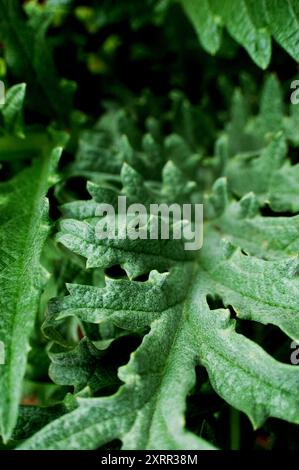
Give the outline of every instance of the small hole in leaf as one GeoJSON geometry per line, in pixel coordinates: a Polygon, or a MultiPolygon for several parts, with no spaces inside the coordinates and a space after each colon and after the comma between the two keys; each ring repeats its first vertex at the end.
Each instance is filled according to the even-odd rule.
{"type": "Polygon", "coordinates": [[[86,188],[86,179],[82,177],[73,177],[68,180],[64,186],[64,191],[70,193],[76,199],[89,200],[92,198],[91,197],[86,188]]]}
{"type": "Polygon", "coordinates": [[[134,281],[140,282],[144,282],[148,281],[149,277],[149,273],[145,273],[145,274],[140,275],[135,278],[134,277],[134,281]]]}
{"type": "Polygon", "coordinates": [[[260,211],[261,215],[264,217],[290,217],[294,216],[294,214],[290,212],[284,211],[286,212],[277,212],[271,209],[271,207],[267,204],[261,208],[260,211]]]}
{"type": "Polygon", "coordinates": [[[258,322],[236,318],[236,331],[250,339],[259,345],[268,353],[277,360],[287,364],[291,364],[291,355],[294,350],[291,347],[292,340],[275,325],[264,325],[258,322]]]}
{"type": "Polygon", "coordinates": [[[209,306],[210,310],[225,309],[229,310],[230,314],[230,318],[233,319],[237,318],[237,314],[231,305],[229,305],[225,306],[221,298],[217,295],[211,296],[213,295],[208,295],[207,298],[207,302],[209,306]]]}
{"type": "Polygon", "coordinates": [[[126,271],[119,265],[115,265],[108,268],[106,268],[105,273],[106,276],[110,278],[117,279],[121,279],[128,278],[126,271]]]}
{"type": "Polygon", "coordinates": [[[246,256],[248,256],[248,254],[245,250],[241,249],[241,253],[246,256]]]}
{"type": "Polygon", "coordinates": [[[289,146],[288,150],[288,154],[287,156],[290,161],[292,165],[295,165],[299,163],[299,153],[298,148],[296,148],[289,146]]]}
{"type": "Polygon", "coordinates": [[[221,298],[217,295],[208,295],[207,298],[207,302],[209,306],[210,310],[215,310],[223,308],[225,308],[225,307],[221,298]]]}

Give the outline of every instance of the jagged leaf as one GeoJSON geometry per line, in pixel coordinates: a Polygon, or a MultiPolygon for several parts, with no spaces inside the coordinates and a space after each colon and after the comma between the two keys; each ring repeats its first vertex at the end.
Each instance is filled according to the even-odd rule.
{"type": "Polygon", "coordinates": [[[226,28],[232,37],[244,47],[257,65],[264,69],[268,67],[271,57],[271,44],[272,36],[295,60],[299,61],[298,44],[298,33],[299,9],[295,0],[267,0],[259,2],[252,0],[181,0],[182,5],[194,27],[204,48],[211,53],[216,53],[220,46],[220,40],[221,26],[226,28]]]}
{"type": "Polygon", "coordinates": [[[298,370],[292,366],[280,364],[254,343],[235,332],[235,322],[229,318],[229,312],[223,309],[210,311],[205,299],[206,286],[202,284],[204,275],[199,263],[199,270],[186,263],[184,267],[176,268],[168,276],[152,272],[148,282],[143,284],[133,281],[110,281],[104,289],[94,288],[92,294],[88,286],[72,286],[70,298],[56,305],[58,318],[61,307],[64,315],[83,315],[86,320],[98,322],[108,315],[119,325],[133,331],[143,322],[151,327],[150,333],[145,336],[141,345],[131,357],[130,362],[119,370],[119,376],[124,384],[115,395],[106,398],[88,399],[78,399],[78,409],[51,423],[20,447],[26,449],[64,449],[95,448],[117,438],[123,440],[123,448],[136,449],[176,449],[209,448],[208,444],[183,429],[183,416],[186,395],[194,382],[194,366],[200,362],[206,366],[212,383],[216,391],[234,406],[246,412],[255,426],[259,426],[269,415],[298,422],[298,399],[296,393],[299,381],[298,370]],[[74,307],[84,296],[92,303],[86,308],[74,307]],[[135,289],[135,293],[125,291],[135,289]]]}
{"type": "MultiPolygon", "coordinates": [[[[245,412],[257,428],[270,416],[298,423],[299,406],[296,390],[299,380],[296,367],[278,362],[253,341],[236,332],[235,320],[230,319],[230,311],[222,309],[210,310],[207,301],[208,296],[221,298],[224,305],[233,307],[239,318],[277,326],[292,338],[299,338],[298,321],[299,306],[296,295],[299,287],[297,256],[293,256],[298,238],[298,218],[273,220],[260,216],[258,199],[251,193],[238,203],[230,200],[224,177],[215,183],[207,204],[212,207],[214,216],[206,223],[204,247],[189,258],[175,259],[176,240],[168,240],[170,257],[167,265],[162,263],[165,245],[162,240],[155,240],[155,244],[144,245],[144,240],[113,240],[113,246],[108,241],[109,252],[99,253],[93,229],[96,218],[96,203],[108,194],[111,203],[116,203],[112,192],[94,185],[89,186],[93,199],[66,205],[65,212],[77,219],[63,221],[58,240],[66,246],[87,258],[89,265],[105,268],[119,263],[131,278],[158,267],[166,272],[162,274],[152,270],[146,283],[125,279],[117,280],[106,278],[104,287],[68,284],[69,296],[52,301],[49,313],[51,324],[73,317],[82,322],[103,325],[108,321],[123,330],[134,333],[150,329],[126,366],[119,369],[119,377],[124,383],[116,394],[109,397],[92,399],[78,398],[78,408],[48,425],[20,447],[27,449],[95,448],[114,439],[121,439],[124,449],[161,449],[208,448],[208,444],[185,429],[183,418],[186,396],[194,384],[194,369],[197,364],[206,366],[213,388],[232,406],[245,412]],[[281,238],[277,242],[274,231],[280,223],[281,238]],[[153,251],[149,258],[147,250],[150,245],[153,251]],[[244,254],[234,243],[249,252],[244,254]]],[[[135,198],[144,184],[142,178],[127,167],[123,176],[123,194],[129,194],[129,201],[135,198]]]]}

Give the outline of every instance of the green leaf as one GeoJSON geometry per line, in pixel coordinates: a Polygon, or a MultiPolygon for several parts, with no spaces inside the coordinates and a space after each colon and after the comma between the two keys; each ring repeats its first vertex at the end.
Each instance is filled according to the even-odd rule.
{"type": "Polygon", "coordinates": [[[23,108],[25,96],[26,88],[26,84],[22,83],[9,88],[7,92],[4,106],[0,108],[4,123],[4,130],[10,134],[14,135],[17,137],[22,138],[24,137],[23,124],[23,108]]]}
{"type": "Polygon", "coordinates": [[[27,87],[28,98],[31,105],[36,111],[46,116],[53,115],[58,118],[65,120],[69,112],[71,103],[71,96],[73,92],[73,85],[64,86],[56,71],[50,49],[46,39],[46,31],[49,23],[48,18],[44,18],[34,29],[26,19],[22,10],[22,5],[16,0],[0,0],[0,38],[5,44],[5,57],[8,65],[17,78],[27,83],[27,87]]]}
{"type": "Polygon", "coordinates": [[[48,407],[26,406],[20,406],[18,421],[13,433],[12,439],[17,441],[27,439],[50,422],[63,414],[67,411],[61,404],[48,407]]]}
{"type": "MultiPolygon", "coordinates": [[[[299,405],[296,391],[299,384],[298,368],[278,362],[253,341],[236,332],[236,322],[230,318],[230,311],[222,309],[211,310],[207,303],[208,296],[220,298],[225,306],[231,306],[239,318],[277,326],[293,339],[299,338],[298,321],[299,305],[296,294],[299,287],[298,260],[290,247],[293,241],[295,253],[298,240],[298,216],[285,221],[260,217],[258,201],[252,194],[244,197],[239,203],[232,201],[226,191],[225,178],[214,183],[213,192],[207,202],[214,207],[214,218],[206,222],[204,247],[190,258],[175,259],[177,240],[168,240],[170,253],[168,265],[164,265],[164,240],[155,240],[155,244],[144,245],[144,240],[113,240],[101,248],[94,235],[96,204],[107,193],[94,185],[88,186],[94,199],[67,204],[65,211],[80,220],[64,220],[58,241],[88,259],[89,266],[105,268],[119,263],[131,278],[159,267],[164,273],[151,271],[148,281],[106,278],[104,287],[68,283],[69,296],[52,301],[49,313],[51,324],[74,317],[85,324],[103,325],[108,321],[120,329],[132,333],[150,330],[132,355],[128,364],[119,369],[118,375],[123,384],[115,395],[102,398],[78,398],[78,408],[48,425],[20,447],[26,449],[66,449],[95,448],[120,438],[124,449],[198,449],[210,447],[207,443],[188,431],[184,425],[185,398],[194,385],[196,365],[204,365],[207,369],[211,383],[217,393],[231,405],[247,414],[256,429],[270,416],[298,423],[299,405]],[[277,240],[274,233],[281,223],[281,237],[277,240]],[[244,247],[249,251],[248,255],[241,252],[244,247]],[[148,255],[149,245],[153,251],[148,255]]],[[[134,198],[144,183],[141,177],[128,168],[123,177],[123,192],[134,198]]],[[[75,380],[81,381],[84,375],[83,371],[78,371],[75,380]]],[[[69,354],[77,356],[76,350],[69,354]]]]}
{"type": "Polygon", "coordinates": [[[297,256],[276,260],[264,260],[251,256],[247,256],[229,242],[222,245],[219,235],[210,231],[206,236],[209,242],[205,244],[200,254],[200,264],[203,274],[203,281],[206,290],[212,295],[218,294],[226,305],[231,305],[237,313],[239,318],[253,320],[265,324],[271,323],[280,327],[286,334],[295,339],[299,338],[298,317],[298,303],[295,294],[299,286],[299,280],[297,274],[299,266],[297,256]]]}
{"type": "MultiPolygon", "coordinates": [[[[167,286],[167,276],[152,272],[149,282],[144,284],[134,283],[130,287],[135,290],[135,296],[119,297],[123,282],[130,284],[126,281],[113,281],[109,284],[106,310],[117,301],[120,309],[118,323],[130,325],[130,330],[134,330],[137,324],[135,315],[142,316],[144,324],[152,324],[151,332],[144,339],[141,346],[132,356],[128,365],[120,369],[119,376],[125,384],[116,394],[108,398],[94,399],[78,399],[79,407],[60,421],[52,423],[23,446],[25,448],[94,448],[118,437],[124,440],[124,448],[147,449],[159,449],[212,448],[207,443],[182,429],[184,404],[185,395],[192,386],[195,376],[192,367],[194,363],[194,354],[189,347],[185,336],[190,334],[181,330],[182,318],[182,308],[180,304],[176,304],[164,311],[158,311],[167,300],[164,296],[167,286]],[[176,398],[169,393],[175,384],[177,391],[176,398]],[[155,305],[150,301],[155,299],[155,305]],[[175,399],[175,411],[173,407],[175,399]]],[[[95,292],[100,303],[101,291],[95,287],[95,292]]],[[[177,295],[178,299],[183,296],[183,287],[177,295]]],[[[73,302],[79,293],[79,299],[82,293],[74,292],[73,302]]],[[[81,286],[83,290],[87,286],[81,286]]]]}
{"type": "Polygon", "coordinates": [[[47,426],[22,445],[21,449],[66,449],[95,448],[117,438],[123,440],[123,449],[200,449],[209,448],[208,444],[184,429],[183,415],[186,395],[194,383],[194,368],[197,363],[205,364],[215,390],[231,404],[247,413],[256,428],[270,415],[297,422],[299,404],[296,392],[299,382],[299,374],[297,368],[277,362],[261,348],[235,331],[235,321],[229,319],[229,311],[223,309],[211,311],[206,302],[206,285],[202,284],[204,273],[200,267],[188,264],[173,270],[168,274],[151,273],[149,280],[145,283],[126,281],[107,281],[106,287],[102,289],[85,286],[70,286],[70,296],[56,305],[58,318],[62,315],[78,315],[86,321],[99,322],[108,315],[118,326],[134,331],[141,323],[150,325],[151,330],[144,338],[142,344],[133,354],[128,364],[119,370],[119,377],[125,384],[111,397],[88,399],[78,399],[78,408],[47,426]],[[88,306],[79,306],[84,297],[89,302],[88,306]]]}
{"type": "Polygon", "coordinates": [[[254,155],[243,155],[242,153],[229,161],[226,169],[229,184],[234,192],[240,196],[252,191],[264,201],[267,200],[267,195],[273,174],[280,168],[286,156],[286,152],[287,150],[285,140],[281,133],[274,137],[271,142],[263,150],[258,156],[254,155]]]}
{"type": "MultiPolygon", "coordinates": [[[[289,217],[263,217],[260,213],[257,197],[252,193],[248,193],[237,203],[231,203],[226,205],[222,214],[213,220],[212,226],[214,230],[219,232],[234,245],[242,248],[247,253],[261,257],[265,259],[273,259],[292,256],[297,256],[299,249],[299,216],[289,217]]],[[[281,202],[281,196],[277,199],[281,202]]]]}
{"type": "Polygon", "coordinates": [[[261,96],[259,114],[254,125],[254,131],[258,130],[261,135],[269,133],[275,133],[279,131],[283,130],[283,125],[282,121],[284,110],[282,96],[282,91],[278,80],[275,75],[271,74],[267,78],[264,83],[261,96]]]}
{"type": "Polygon", "coordinates": [[[57,149],[50,153],[47,151],[43,157],[8,182],[0,184],[0,214],[1,226],[0,230],[1,248],[0,283],[2,294],[0,302],[0,338],[5,347],[5,364],[0,366],[0,397],[1,405],[0,420],[1,432],[5,441],[9,438],[16,422],[22,382],[25,371],[27,354],[29,350],[29,337],[33,327],[35,315],[39,304],[39,298],[46,274],[40,263],[41,251],[49,231],[48,212],[48,201],[45,197],[49,187],[56,181],[55,170],[61,150],[57,149]]]}
{"type": "Polygon", "coordinates": [[[278,43],[297,61],[299,60],[298,46],[299,36],[299,7],[296,0],[289,0],[285,1],[281,0],[265,0],[265,5],[268,17],[269,28],[272,34],[278,43]]]}
{"type": "Polygon", "coordinates": [[[296,0],[263,0],[259,2],[252,0],[181,0],[181,4],[192,23],[204,48],[214,55],[220,47],[220,25],[226,28],[231,36],[246,49],[254,62],[263,69],[268,67],[271,57],[271,40],[272,36],[295,60],[299,61],[298,42],[299,7],[296,0]]]}
{"type": "Polygon", "coordinates": [[[264,82],[261,93],[259,110],[257,115],[253,115],[251,108],[252,101],[254,100],[254,91],[250,93],[244,88],[244,91],[236,89],[232,100],[230,121],[226,127],[225,132],[228,136],[229,156],[234,156],[242,152],[248,156],[257,156],[264,146],[268,144],[275,134],[282,132],[287,140],[297,147],[299,138],[298,127],[298,106],[290,104],[288,114],[283,104],[283,97],[282,88],[278,80],[274,74],[267,76],[264,82]]]}
{"type": "Polygon", "coordinates": [[[262,15],[258,15],[255,8],[250,1],[244,0],[226,0],[223,2],[216,2],[218,8],[217,12],[221,16],[224,24],[233,38],[245,48],[255,63],[264,69],[267,67],[270,61],[271,53],[271,39],[267,30],[266,25],[262,20],[262,15]]]}
{"type": "Polygon", "coordinates": [[[96,348],[91,342],[84,338],[74,349],[63,351],[50,351],[49,356],[51,360],[51,365],[49,371],[50,378],[56,383],[62,385],[73,385],[76,393],[85,387],[89,386],[92,391],[96,392],[114,385],[119,384],[113,375],[112,370],[100,366],[100,359],[103,353],[96,348]]]}
{"type": "MultiPolygon", "coordinates": [[[[298,417],[299,403],[294,390],[298,385],[299,376],[298,369],[278,362],[252,341],[235,332],[235,321],[230,319],[228,310],[209,310],[206,303],[202,300],[201,314],[194,318],[194,328],[197,326],[201,344],[200,351],[201,361],[207,368],[212,385],[217,393],[233,406],[245,412],[250,418],[255,429],[261,426],[268,416],[272,416],[298,423],[298,417]]],[[[200,300],[194,305],[199,308],[200,300]]]]}
{"type": "Polygon", "coordinates": [[[289,161],[286,158],[286,146],[284,137],[279,132],[270,142],[258,156],[254,155],[239,154],[228,162],[226,170],[228,177],[229,186],[235,194],[242,196],[251,191],[255,192],[261,204],[269,203],[272,209],[279,212],[288,211],[298,213],[299,181],[298,165],[291,166],[289,161]]]}
{"type": "Polygon", "coordinates": [[[202,0],[200,3],[193,0],[185,0],[182,3],[186,12],[188,16],[192,22],[195,29],[203,46],[206,50],[212,54],[215,54],[218,50],[220,46],[221,40],[221,32],[219,23],[219,19],[213,14],[209,0],[202,0]]]}
{"type": "Polygon", "coordinates": [[[291,166],[289,162],[287,162],[273,175],[269,189],[269,202],[274,211],[281,212],[286,212],[299,213],[299,164],[291,166]]]}
{"type": "MultiPolygon", "coordinates": [[[[256,429],[271,417],[299,424],[299,405],[297,393],[299,382],[298,368],[278,361],[270,355],[263,334],[269,335],[273,352],[277,329],[290,339],[298,341],[299,237],[299,215],[267,213],[269,204],[272,210],[297,212],[297,167],[287,157],[288,141],[296,146],[296,112],[285,116],[280,86],[273,75],[265,81],[258,115],[251,116],[249,92],[244,95],[238,90],[234,96],[231,121],[216,143],[214,157],[202,157],[198,150],[192,107],[179,92],[173,94],[173,108],[169,118],[177,129],[164,139],[155,120],[145,130],[138,123],[138,111],[108,111],[90,132],[83,132],[75,164],[68,167],[67,178],[71,175],[90,177],[93,182],[86,185],[91,199],[73,201],[64,205],[56,241],[71,252],[86,260],[86,269],[78,280],[69,275],[66,286],[68,292],[50,302],[43,330],[48,339],[53,343],[49,349],[51,378],[65,391],[65,386],[73,386],[72,407],[41,429],[19,447],[26,449],[95,449],[119,438],[123,449],[204,449],[213,447],[214,441],[208,444],[205,433],[197,435],[188,430],[187,396],[194,391],[196,366],[206,367],[209,379],[203,386],[212,388],[228,404],[247,415],[256,429]],[[204,203],[204,244],[199,252],[191,252],[184,250],[184,240],[115,239],[101,240],[95,235],[98,222],[111,223],[111,218],[98,216],[98,204],[105,202],[118,209],[118,196],[126,196],[128,205],[135,202],[143,203],[147,209],[151,203],[204,203]],[[111,371],[110,348],[118,347],[120,338],[131,344],[131,334],[138,338],[127,363],[118,369],[118,379],[111,371]],[[249,324],[263,333],[253,334],[251,340],[243,334],[249,324]],[[106,277],[96,281],[92,276],[93,271],[106,277]],[[114,278],[113,268],[119,271],[119,266],[123,271],[114,278]],[[78,336],[78,327],[84,338],[78,336]]],[[[255,5],[248,0],[246,4],[254,22],[263,24],[255,5]]],[[[210,1],[211,12],[217,3],[210,1]]],[[[148,219],[143,228],[148,233],[148,219]]]]}

